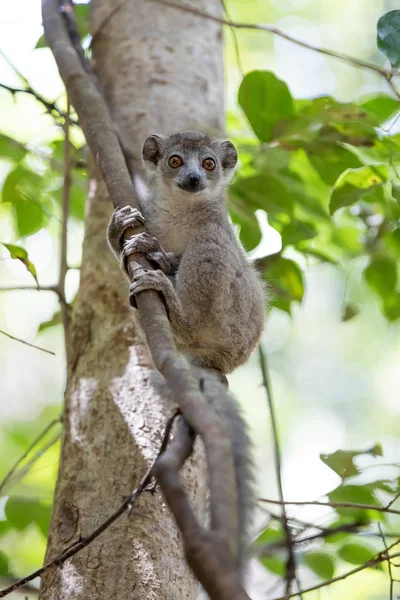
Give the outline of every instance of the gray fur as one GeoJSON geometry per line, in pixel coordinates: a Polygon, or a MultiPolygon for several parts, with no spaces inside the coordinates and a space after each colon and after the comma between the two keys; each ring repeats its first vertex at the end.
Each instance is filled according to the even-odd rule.
{"type": "Polygon", "coordinates": [[[246,361],[259,340],[264,322],[264,289],[259,277],[247,261],[229,221],[225,200],[225,191],[237,161],[236,150],[231,142],[214,140],[199,132],[187,131],[166,137],[153,135],[146,139],[142,153],[147,175],[148,192],[142,202],[142,216],[132,209],[131,221],[126,207],[115,211],[109,227],[109,244],[116,254],[125,257],[143,251],[159,270],[138,272],[131,283],[131,303],[135,306],[135,295],[150,288],[159,292],[163,297],[177,345],[190,359],[194,368],[201,367],[206,398],[230,427],[237,480],[240,528],[238,544],[239,566],[243,566],[244,556],[253,504],[251,463],[246,429],[235,401],[222,391],[216,372],[225,375],[246,361]],[[147,234],[137,234],[122,246],[120,241],[126,229],[141,224],[145,217],[147,234]],[[175,169],[169,163],[171,156],[177,156],[183,163],[175,169]],[[211,171],[204,168],[206,158],[214,160],[215,166],[211,171]]]}

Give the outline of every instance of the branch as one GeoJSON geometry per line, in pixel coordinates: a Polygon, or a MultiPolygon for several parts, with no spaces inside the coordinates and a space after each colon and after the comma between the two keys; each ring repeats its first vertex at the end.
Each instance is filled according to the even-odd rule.
{"type": "MultiPolygon", "coordinates": [[[[64,176],[62,196],[62,214],[61,229],[60,252],[60,259],[58,288],[64,332],[65,348],[67,357],[70,350],[69,338],[70,336],[70,322],[69,307],[66,301],[65,294],[65,282],[68,269],[67,260],[68,223],[70,207],[71,185],[70,135],[70,103],[67,91],[67,110],[65,120],[64,133],[65,137],[64,142],[64,176]]],[[[67,364],[69,364],[68,357],[67,364]]]]}
{"type": "MultiPolygon", "coordinates": [[[[308,505],[323,506],[334,508],[356,508],[368,510],[374,510],[379,512],[395,514],[400,515],[400,510],[397,510],[386,507],[381,506],[358,503],[336,502],[307,501],[306,501],[285,501],[284,505],[304,506],[308,505]]],[[[279,500],[275,500],[262,498],[259,498],[259,501],[267,503],[276,504],[280,505],[283,503],[279,500]]]]}
{"type": "Polygon", "coordinates": [[[5,487],[16,471],[19,466],[28,455],[39,443],[46,435],[56,424],[61,422],[62,417],[58,417],[60,418],[55,419],[48,424],[39,435],[35,438],[31,444],[19,459],[15,463],[8,472],[0,483],[0,496],[5,488],[5,487]]]}
{"type": "Polygon", "coordinates": [[[189,503],[179,477],[179,471],[192,452],[195,435],[184,419],[180,418],[174,438],[166,452],[159,457],[154,468],[154,473],[163,492],[166,501],[175,519],[183,538],[187,561],[198,579],[206,589],[211,598],[215,598],[219,600],[250,600],[248,596],[240,586],[239,578],[236,573],[232,571],[232,564],[229,558],[230,550],[225,537],[221,536],[216,540],[212,532],[205,530],[198,522],[189,503]]]}
{"type": "Polygon", "coordinates": [[[30,290],[41,291],[49,291],[57,293],[57,286],[53,285],[49,286],[40,286],[35,285],[35,286],[31,285],[33,286],[10,286],[0,287],[0,292],[21,291],[26,291],[24,290],[32,291],[30,290]]]}
{"type": "Polygon", "coordinates": [[[393,600],[394,576],[393,578],[392,563],[389,554],[389,548],[387,544],[385,535],[382,530],[381,524],[379,522],[378,524],[379,532],[385,548],[385,552],[387,560],[388,569],[390,581],[389,592],[390,596],[390,600],[393,600]]]}
{"type": "MultiPolygon", "coordinates": [[[[235,480],[230,433],[208,403],[200,389],[199,380],[195,377],[187,361],[176,349],[165,307],[159,295],[151,290],[138,295],[136,299],[141,321],[156,368],[164,375],[173,397],[193,431],[203,438],[209,475],[211,516],[212,527],[209,535],[214,539],[214,551],[218,552],[222,538],[231,552],[222,557],[231,567],[230,577],[236,582],[237,578],[234,567],[233,550],[236,544],[237,522],[237,508],[235,494],[235,480]]],[[[112,122],[101,93],[83,65],[66,31],[57,0],[42,0],[42,13],[46,39],[52,51],[90,148],[102,175],[114,207],[129,205],[139,207],[138,199],[112,122]]],[[[151,268],[146,260],[140,256],[128,260],[127,267],[131,280],[139,268],[151,268]]],[[[238,583],[231,600],[243,597],[238,583]]],[[[212,592],[209,581],[202,580],[203,588],[212,592]]],[[[212,576],[216,581],[220,574],[216,572],[212,576]]],[[[140,232],[135,229],[130,235],[140,232]]]]}
{"type": "MultiPolygon", "coordinates": [[[[277,424],[273,402],[271,386],[269,379],[266,360],[261,344],[259,344],[259,359],[263,382],[266,392],[272,427],[274,443],[274,447],[275,467],[277,482],[279,496],[282,508],[282,520],[285,533],[288,556],[286,567],[286,596],[290,595],[293,580],[295,580],[297,585],[299,591],[300,587],[296,571],[296,566],[295,557],[293,549],[293,541],[288,521],[284,499],[281,473],[282,469],[281,464],[281,457],[278,438],[277,424]]],[[[302,598],[300,591],[299,593],[300,598],[302,598]]]]}
{"type": "Polygon", "coordinates": [[[23,344],[33,348],[52,355],[55,356],[55,352],[46,349],[28,342],[12,335],[2,330],[0,330],[0,334],[2,334],[15,341],[17,341],[23,344]]]}
{"type": "MultiPolygon", "coordinates": [[[[301,591],[302,595],[331,585],[332,584],[345,579],[350,576],[367,568],[376,566],[383,562],[387,561],[400,556],[400,552],[390,555],[388,554],[388,550],[400,543],[400,541],[397,541],[389,547],[383,551],[377,554],[376,556],[365,563],[341,575],[326,581],[320,583],[308,588],[301,591]]],[[[289,596],[286,596],[273,599],[275,600],[288,600],[295,597],[299,595],[298,593],[294,593],[289,596]]]]}
{"type": "Polygon", "coordinates": [[[400,99],[400,93],[393,83],[392,78],[395,73],[392,69],[388,70],[371,63],[356,58],[349,55],[313,45],[298,39],[286,33],[275,26],[263,24],[256,24],[236,22],[211,15],[191,6],[181,4],[168,0],[151,0],[151,1],[180,10],[191,13],[200,17],[237,29],[246,29],[266,32],[271,33],[288,41],[302,47],[327,56],[340,60],[358,68],[363,68],[374,72],[383,77],[394,94],[400,99]]]}
{"type": "Polygon", "coordinates": [[[164,433],[162,442],[156,458],[141,480],[137,487],[106,520],[89,535],[70,544],[69,546],[40,568],[26,576],[16,581],[11,585],[0,591],[0,598],[3,598],[12,592],[40,576],[51,567],[56,566],[61,567],[66,560],[76,554],[92,542],[126,511],[130,513],[134,504],[140,495],[145,491],[153,476],[153,469],[156,462],[159,457],[166,449],[174,421],[178,413],[176,411],[167,422],[164,433]]]}
{"type": "MultiPolygon", "coordinates": [[[[16,88],[0,83],[0,87],[7,90],[12,94],[22,93],[30,95],[34,97],[44,106],[46,110],[52,117],[54,112],[65,120],[67,114],[61,109],[60,109],[56,103],[46,100],[40,93],[33,89],[28,79],[21,73],[4,52],[0,50],[0,54],[3,58],[24,84],[25,88],[16,88]]],[[[72,124],[80,126],[78,122],[74,120],[69,120],[72,124]]]]}
{"type": "MultiPolygon", "coordinates": [[[[47,112],[53,116],[54,112],[58,114],[60,117],[65,118],[65,113],[53,102],[48,101],[44,98],[36,91],[32,87],[24,88],[18,88],[12,87],[2,83],[0,83],[0,87],[8,91],[13,95],[21,93],[30,95],[34,97],[45,107],[47,112]]],[[[79,125],[75,120],[74,124],[79,125]]]]}

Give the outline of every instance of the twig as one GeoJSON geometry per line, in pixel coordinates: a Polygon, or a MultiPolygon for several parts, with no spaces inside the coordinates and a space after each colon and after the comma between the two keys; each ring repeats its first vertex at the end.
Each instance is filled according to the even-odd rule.
{"type": "Polygon", "coordinates": [[[30,286],[10,286],[0,287],[0,292],[21,291],[29,291],[33,290],[38,291],[49,291],[57,293],[57,287],[56,285],[46,286],[37,285],[33,286],[34,285],[30,286]]]}
{"type": "Polygon", "coordinates": [[[62,196],[62,214],[61,229],[60,252],[60,259],[58,288],[64,332],[64,336],[66,355],[68,355],[70,348],[69,340],[70,330],[69,326],[70,322],[69,307],[66,301],[65,294],[65,282],[68,269],[67,258],[68,223],[70,207],[71,185],[70,135],[70,103],[67,91],[67,108],[64,129],[64,176],[62,196]]]}
{"type": "Polygon", "coordinates": [[[389,548],[388,548],[385,536],[383,532],[382,531],[381,525],[382,524],[378,523],[379,533],[380,531],[381,538],[383,542],[387,559],[388,571],[389,572],[390,584],[389,589],[390,593],[389,600],[393,600],[393,593],[394,581],[392,569],[392,565],[388,552],[389,548]]]}
{"type": "MultiPolygon", "coordinates": [[[[305,506],[310,505],[331,507],[332,508],[349,508],[370,510],[374,510],[379,512],[395,514],[400,515],[400,510],[396,510],[386,507],[381,506],[358,503],[336,502],[308,501],[285,501],[284,505],[305,506]]],[[[281,501],[263,498],[259,498],[259,501],[268,503],[281,505],[283,503],[281,501]]]]}
{"type": "Polygon", "coordinates": [[[165,451],[174,421],[178,413],[176,411],[167,422],[164,433],[162,442],[156,458],[141,480],[138,486],[103,523],[87,536],[72,543],[65,549],[48,562],[42,567],[22,578],[0,591],[0,598],[3,598],[20,587],[28,583],[37,577],[41,576],[43,572],[53,566],[61,566],[68,559],[86,547],[102,533],[126,511],[131,511],[133,505],[137,499],[145,489],[153,476],[152,472],[155,464],[161,453],[165,451]]]}
{"type": "MultiPolygon", "coordinates": [[[[284,499],[282,480],[281,471],[282,473],[281,457],[278,437],[277,424],[272,395],[272,391],[269,379],[266,359],[261,344],[259,344],[259,359],[263,382],[266,392],[273,434],[274,446],[275,469],[279,496],[282,509],[282,516],[283,526],[285,533],[288,556],[286,567],[286,587],[285,594],[289,597],[292,587],[292,581],[295,580],[298,590],[301,588],[297,577],[295,557],[293,549],[293,541],[288,521],[284,499]]],[[[300,599],[302,597],[300,590],[299,592],[300,599]]]]}
{"type": "MultiPolygon", "coordinates": [[[[30,95],[34,97],[45,107],[47,112],[53,116],[53,112],[59,116],[65,119],[65,113],[57,106],[55,102],[48,101],[43,97],[37,91],[30,87],[24,88],[18,88],[6,85],[7,84],[0,83],[0,87],[8,91],[13,95],[22,93],[30,95]]],[[[73,120],[73,124],[78,125],[78,122],[73,120]]]]}
{"type": "Polygon", "coordinates": [[[386,506],[387,509],[390,509],[393,504],[400,498],[400,492],[398,492],[395,496],[386,506]]]}
{"type": "MultiPolygon", "coordinates": [[[[195,432],[202,437],[204,443],[209,476],[212,531],[215,539],[215,552],[219,547],[221,538],[229,539],[228,548],[234,548],[237,540],[237,505],[234,491],[236,487],[230,434],[201,391],[199,381],[186,359],[177,351],[164,305],[159,295],[151,290],[138,294],[137,301],[141,321],[156,368],[163,374],[174,399],[180,408],[184,417],[195,432]],[[222,472],[219,465],[224,465],[222,472]]],[[[42,13],[46,39],[56,59],[61,76],[67,86],[71,101],[77,113],[88,143],[102,175],[114,207],[129,205],[138,207],[138,200],[116,133],[103,97],[98,88],[83,66],[68,35],[61,17],[58,0],[42,0],[42,13]]],[[[139,268],[150,268],[149,264],[141,255],[129,258],[127,269],[131,280],[139,268]]],[[[231,600],[241,597],[239,585],[231,600]]],[[[214,572],[209,576],[217,581],[219,573],[214,572]]],[[[233,560],[233,554],[224,556],[226,561],[233,560]]],[[[136,228],[128,236],[140,231],[136,228]]],[[[222,384],[220,393],[225,393],[222,384]]],[[[200,581],[204,585],[210,582],[200,581]]]]}
{"type": "MultiPolygon", "coordinates": [[[[24,84],[26,88],[16,88],[0,83],[0,87],[7,90],[12,94],[23,93],[34,96],[46,109],[49,114],[53,116],[53,112],[57,113],[61,118],[65,119],[66,115],[64,111],[58,107],[57,103],[46,100],[40,93],[33,89],[29,81],[13,63],[5,53],[0,50],[0,54],[10,67],[21,80],[24,84]]],[[[72,124],[80,126],[78,122],[74,120],[69,120],[72,124]]]]}
{"type": "Polygon", "coordinates": [[[17,469],[22,462],[28,455],[38,444],[46,435],[56,424],[61,422],[62,416],[50,422],[34,440],[23,454],[14,464],[5,476],[0,483],[0,494],[2,493],[9,480],[10,480],[17,469]]]}
{"type": "Polygon", "coordinates": [[[46,444],[32,456],[13,477],[12,476],[8,483],[15,483],[16,478],[21,479],[31,470],[33,464],[51,448],[55,443],[59,441],[62,434],[58,433],[46,444]]]}
{"type": "Polygon", "coordinates": [[[298,39],[271,25],[261,24],[242,23],[220,18],[200,10],[194,7],[166,0],[149,0],[169,7],[178,9],[218,23],[222,25],[226,25],[232,28],[253,30],[271,33],[288,41],[302,47],[313,51],[345,62],[355,67],[362,68],[375,72],[384,78],[387,84],[399,100],[400,98],[400,92],[393,83],[392,79],[394,73],[392,69],[388,70],[371,63],[353,57],[349,55],[313,45],[298,39]]]}
{"type": "MultiPolygon", "coordinates": [[[[237,65],[242,77],[243,79],[245,75],[241,59],[239,45],[235,29],[234,27],[230,27],[231,32],[235,50],[237,65]]],[[[221,3],[225,14],[230,22],[232,21],[225,0],[221,0],[221,3]]]]}
{"type": "MultiPolygon", "coordinates": [[[[345,579],[352,575],[365,569],[371,567],[375,566],[379,564],[388,560],[387,556],[391,559],[395,558],[400,556],[400,552],[389,556],[386,550],[379,553],[376,556],[365,563],[343,574],[326,581],[320,583],[308,588],[301,591],[302,594],[304,594],[332,585],[332,584],[345,579]]],[[[279,597],[272,600],[289,600],[289,598],[293,598],[299,595],[298,593],[294,593],[287,597],[279,597]]],[[[388,547],[388,551],[400,542],[398,541],[388,547]]]]}
{"type": "Polygon", "coordinates": [[[41,351],[52,355],[55,356],[55,352],[46,349],[28,342],[12,335],[0,329],[0,333],[15,341],[16,341],[28,346],[41,351]]]}

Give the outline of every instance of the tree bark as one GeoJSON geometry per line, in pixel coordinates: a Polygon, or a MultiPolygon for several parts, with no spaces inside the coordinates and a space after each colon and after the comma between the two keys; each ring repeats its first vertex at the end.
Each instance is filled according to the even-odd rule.
{"type": "MultiPolygon", "coordinates": [[[[46,559],[50,559],[66,546],[95,529],[136,485],[155,455],[160,443],[168,410],[165,400],[166,390],[153,370],[147,346],[128,306],[128,285],[106,244],[106,229],[112,208],[100,176],[93,169],[89,192],[79,295],[73,314],[70,347],[71,363],[68,367],[62,451],[46,559]]],[[[138,166],[142,141],[152,132],[166,133],[189,128],[200,129],[212,134],[220,134],[223,128],[223,90],[222,37],[219,25],[149,0],[93,0],[91,5],[94,65],[112,114],[138,166]]],[[[185,563],[176,527],[158,494],[142,494],[130,518],[124,515],[89,546],[67,561],[62,568],[53,567],[42,577],[41,600],[72,599],[76,600],[195,599],[198,586],[185,563]]],[[[203,462],[198,453],[185,470],[186,486],[199,511],[203,510],[206,486],[203,462]]],[[[192,5],[220,16],[220,5],[212,0],[192,0],[192,5]]]]}

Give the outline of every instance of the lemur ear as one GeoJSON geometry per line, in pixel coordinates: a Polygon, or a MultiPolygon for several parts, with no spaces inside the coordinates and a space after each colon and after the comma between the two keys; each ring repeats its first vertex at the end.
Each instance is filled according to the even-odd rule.
{"type": "Polygon", "coordinates": [[[238,159],[238,155],[235,146],[229,141],[225,141],[220,144],[219,152],[220,154],[221,163],[224,170],[229,170],[233,169],[236,165],[238,159]]]}
{"type": "Polygon", "coordinates": [[[143,159],[146,163],[151,163],[151,165],[147,165],[153,167],[157,165],[164,153],[166,144],[166,139],[162,136],[154,134],[146,139],[143,145],[142,151],[142,155],[143,159]]]}

